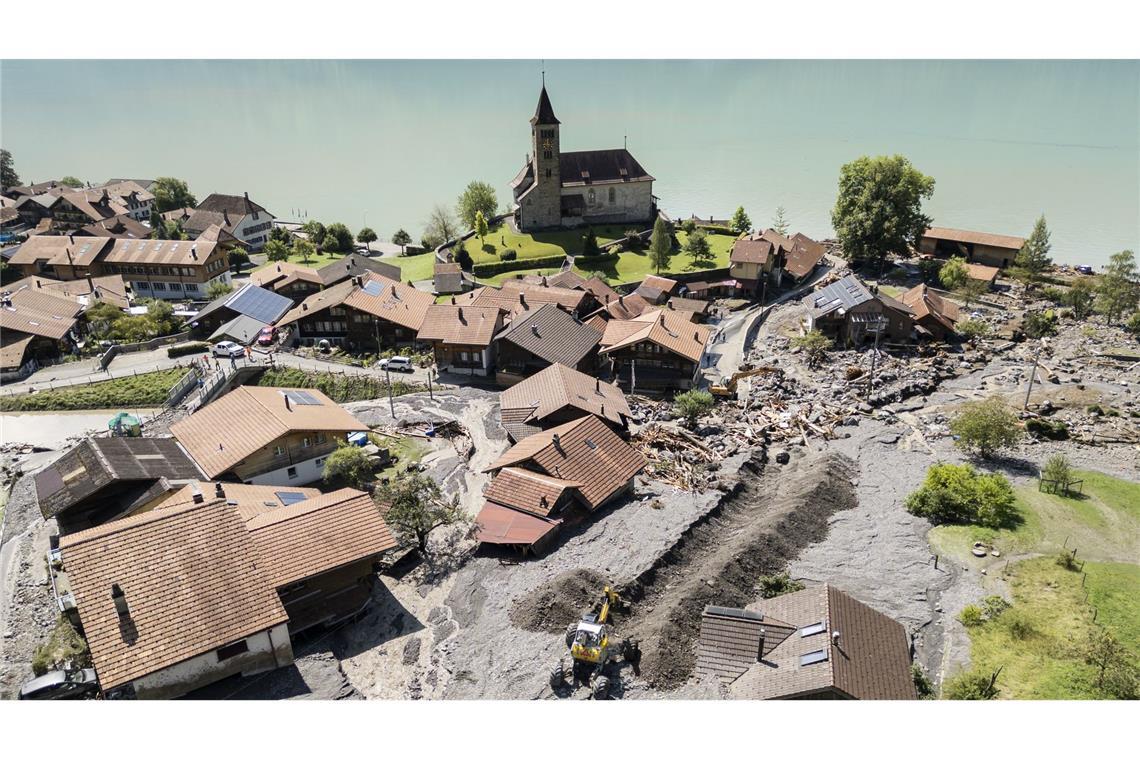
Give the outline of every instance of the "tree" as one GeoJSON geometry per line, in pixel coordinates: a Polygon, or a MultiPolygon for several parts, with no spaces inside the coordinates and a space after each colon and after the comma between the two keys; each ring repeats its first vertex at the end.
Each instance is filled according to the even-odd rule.
{"type": "Polygon", "coordinates": [[[482,212],[485,219],[489,220],[495,216],[498,206],[495,190],[490,184],[478,181],[471,181],[458,199],[456,209],[459,219],[466,229],[475,229],[477,213],[482,212]]]}
{"type": "Polygon", "coordinates": [[[1051,249],[1050,236],[1044,215],[1037,220],[1032,231],[1015,258],[1014,263],[1014,275],[1023,280],[1030,289],[1039,282],[1043,273],[1052,266],[1052,261],[1049,255],[1051,249]]]}
{"type": "Polygon", "coordinates": [[[276,240],[269,240],[265,245],[263,249],[268,261],[275,262],[286,261],[290,255],[290,248],[280,241],[276,240]]]}
{"type": "Polygon", "coordinates": [[[59,180],[60,184],[74,188],[83,187],[85,183],[78,178],[72,175],[66,175],[59,180]]]}
{"type": "Polygon", "coordinates": [[[841,167],[837,201],[832,213],[832,223],[845,255],[851,260],[869,260],[883,262],[889,254],[907,255],[931,224],[931,218],[922,213],[922,202],[933,195],[935,181],[914,168],[904,156],[862,157],[841,167]]]}
{"type": "Polygon", "coordinates": [[[685,249],[690,255],[694,263],[707,263],[711,257],[711,249],[708,240],[707,232],[703,228],[698,228],[688,235],[686,240],[685,249]]]}
{"type": "Polygon", "coordinates": [[[350,488],[362,489],[372,481],[373,467],[373,462],[361,447],[342,443],[327,457],[323,471],[323,480],[327,483],[342,483],[350,488]]]}
{"type": "Polygon", "coordinates": [[[400,228],[392,235],[392,243],[400,246],[402,256],[406,251],[406,246],[412,242],[412,238],[410,234],[402,228],[400,228]]]}
{"type": "Polygon", "coordinates": [[[473,259],[463,243],[459,241],[453,250],[454,261],[460,265],[462,270],[470,272],[473,266],[473,259]]]}
{"type": "Polygon", "coordinates": [[[1078,320],[1085,320],[1092,312],[1095,295],[1094,286],[1087,280],[1082,278],[1074,282],[1069,289],[1064,293],[1062,302],[1071,309],[1074,317],[1078,320]]]}
{"type": "Polygon", "coordinates": [[[301,227],[301,231],[306,235],[310,243],[316,248],[323,246],[327,231],[324,224],[314,219],[308,221],[301,227]]]}
{"type": "Polygon", "coordinates": [[[1134,254],[1129,250],[1124,250],[1112,256],[1100,279],[1094,306],[1097,312],[1105,316],[1109,322],[1116,322],[1129,313],[1136,311],[1140,294],[1140,279],[1134,254]]]}
{"type": "Polygon", "coordinates": [[[743,206],[738,206],[730,221],[730,225],[733,231],[739,235],[747,233],[751,230],[752,223],[743,206]]]}
{"type": "Polygon", "coordinates": [[[316,246],[310,241],[298,239],[293,245],[292,256],[299,259],[306,264],[316,255],[316,246]]]}
{"type": "Polygon", "coordinates": [[[656,274],[660,274],[663,269],[667,269],[672,256],[672,234],[667,223],[659,216],[655,222],[651,236],[649,252],[650,263],[655,267],[656,274]]]}
{"type": "Polygon", "coordinates": [[[1117,640],[1112,631],[1095,626],[1090,634],[1084,653],[1085,662],[1095,668],[1097,673],[1096,688],[1117,699],[1135,700],[1140,692],[1140,679],[1136,665],[1132,662],[1129,650],[1117,640]]]}
{"type": "Polygon", "coordinates": [[[294,238],[293,234],[286,228],[282,226],[275,226],[271,229],[268,240],[277,241],[288,247],[292,245],[294,238]]]}
{"type": "Polygon", "coordinates": [[[582,249],[582,255],[586,257],[598,256],[601,252],[595,233],[591,226],[588,230],[583,240],[582,249]]]}
{"type": "Polygon", "coordinates": [[[457,498],[449,502],[442,499],[439,487],[431,478],[419,473],[410,473],[385,485],[379,490],[378,500],[390,506],[384,516],[387,523],[402,541],[414,541],[422,557],[427,557],[427,543],[430,533],[437,528],[466,520],[457,498]]]}
{"type": "Polygon", "coordinates": [[[955,330],[962,338],[971,341],[988,336],[990,333],[990,326],[985,322],[979,319],[968,319],[958,322],[955,326],[955,330]]]}
{"type": "MultiPolygon", "coordinates": [[[[237,272],[239,272],[250,263],[250,258],[248,252],[243,248],[239,246],[232,249],[229,253],[229,262],[231,267],[237,272]]],[[[288,249],[284,249],[287,258],[288,249]]]]}
{"type": "Polygon", "coordinates": [[[233,292],[233,286],[227,283],[216,281],[210,283],[207,287],[206,292],[207,298],[212,301],[233,292]]]}
{"type": "Polygon", "coordinates": [[[342,223],[337,222],[331,224],[326,227],[324,236],[321,246],[322,250],[329,252],[344,253],[349,253],[353,250],[354,244],[354,237],[349,229],[342,223]]]}
{"type": "Polygon", "coordinates": [[[190,191],[185,181],[172,177],[160,177],[155,180],[155,186],[153,193],[155,197],[154,206],[156,211],[160,213],[186,207],[193,207],[197,205],[196,198],[190,191]]]}
{"type": "Polygon", "coordinates": [[[1134,312],[1124,325],[1124,330],[1140,339],[1140,312],[1134,312]]]}
{"type": "Polygon", "coordinates": [[[1006,405],[1001,398],[994,396],[983,400],[964,404],[961,410],[950,422],[950,431],[956,437],[955,445],[984,459],[988,459],[997,450],[1011,446],[1018,442],[1022,436],[1017,417],[1006,405]]]}
{"type": "Polygon", "coordinates": [[[942,268],[946,264],[940,260],[930,257],[920,259],[918,266],[921,274],[923,283],[930,284],[938,279],[942,268]]]}
{"type": "Polygon", "coordinates": [[[623,246],[625,250],[633,252],[640,252],[644,247],[644,241],[641,235],[641,231],[636,229],[628,229],[623,234],[625,241],[623,246]]]}
{"type": "Polygon", "coordinates": [[[790,227],[786,217],[786,212],[783,206],[778,206],[772,222],[772,228],[782,236],[787,236],[790,227]]]}
{"type": "Polygon", "coordinates": [[[832,340],[818,330],[813,330],[802,336],[798,336],[792,339],[792,345],[804,351],[809,368],[817,367],[825,356],[832,346],[832,340]]]}
{"type": "Polygon", "coordinates": [[[673,407],[675,412],[686,420],[686,424],[690,427],[694,427],[698,419],[712,409],[714,402],[712,395],[706,390],[693,389],[675,396],[673,407]]]}
{"type": "Polygon", "coordinates": [[[371,251],[370,244],[378,239],[378,237],[374,230],[369,227],[365,227],[360,230],[356,237],[356,241],[363,243],[367,246],[369,251],[371,251]]]}
{"type": "Polygon", "coordinates": [[[188,239],[188,235],[182,229],[181,222],[173,220],[166,220],[157,211],[152,211],[150,219],[150,223],[151,231],[150,238],[158,240],[183,240],[188,239]]]}
{"type": "Polygon", "coordinates": [[[1063,496],[1067,496],[1069,492],[1069,486],[1074,480],[1071,466],[1068,459],[1062,454],[1056,454],[1049,458],[1042,469],[1041,476],[1043,480],[1051,481],[1055,484],[1056,492],[1063,496]]]}
{"type": "Polygon", "coordinates": [[[962,286],[957,290],[958,294],[962,297],[967,308],[973,303],[982,298],[989,291],[989,285],[985,281],[968,278],[962,286]]]}
{"type": "Polygon", "coordinates": [[[19,177],[14,167],[14,163],[12,155],[7,149],[0,149],[0,189],[6,189],[22,184],[19,177]]]}
{"type": "Polygon", "coordinates": [[[475,214],[474,223],[474,229],[480,240],[481,245],[485,244],[485,238],[489,231],[489,227],[486,218],[481,210],[477,210],[475,214]]]}
{"type": "Polygon", "coordinates": [[[1022,330],[1030,338],[1037,339],[1055,334],[1056,330],[1057,318],[1052,309],[1042,311],[1027,312],[1023,317],[1022,330]]]}
{"type": "Polygon", "coordinates": [[[969,276],[965,258],[959,257],[953,257],[946,262],[941,268],[938,274],[939,281],[945,289],[952,291],[960,290],[969,280],[969,276]]]}
{"type": "Polygon", "coordinates": [[[975,524],[994,529],[1009,527],[1016,521],[1015,498],[1010,481],[1000,474],[980,474],[969,464],[938,463],[929,468],[921,487],[906,497],[905,506],[909,512],[937,523],[975,524]]]}
{"type": "Polygon", "coordinates": [[[455,220],[450,211],[441,204],[436,204],[429,215],[425,228],[424,237],[439,242],[427,247],[434,249],[454,239],[458,233],[455,220]]]}

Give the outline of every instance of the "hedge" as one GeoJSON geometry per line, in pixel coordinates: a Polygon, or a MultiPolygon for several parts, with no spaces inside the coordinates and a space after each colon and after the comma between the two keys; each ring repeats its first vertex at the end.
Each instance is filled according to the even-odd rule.
{"type": "Polygon", "coordinates": [[[208,352],[210,348],[210,344],[200,341],[196,341],[172,346],[167,348],[167,352],[168,358],[174,358],[192,354],[196,354],[208,352]]]}
{"type": "Polygon", "coordinates": [[[523,269],[535,269],[549,267],[559,267],[565,259],[565,255],[553,255],[549,256],[473,264],[472,273],[478,277],[489,277],[504,272],[515,271],[523,269]]]}

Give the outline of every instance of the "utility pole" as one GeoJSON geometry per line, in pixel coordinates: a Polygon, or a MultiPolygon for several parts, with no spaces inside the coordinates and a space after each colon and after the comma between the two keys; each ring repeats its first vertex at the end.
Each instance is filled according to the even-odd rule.
{"type": "Polygon", "coordinates": [[[434,400],[432,388],[432,377],[435,371],[435,365],[434,360],[431,365],[427,368],[427,381],[429,393],[429,399],[434,400]]]}
{"type": "MultiPolygon", "coordinates": [[[[1029,377],[1028,386],[1022,411],[1027,410],[1039,360],[1040,350],[1034,354],[1033,363],[1029,377]]],[[[1048,342],[1043,338],[1040,343],[1041,351],[1048,347],[1048,342]]]]}
{"type": "Polygon", "coordinates": [[[390,371],[386,365],[385,371],[387,387],[390,405],[390,409],[393,419],[397,419],[394,408],[394,402],[390,377],[390,371]]]}
{"type": "Polygon", "coordinates": [[[873,385],[874,377],[877,365],[878,348],[880,335],[886,325],[886,321],[880,317],[873,323],[874,327],[875,337],[874,346],[872,356],[872,363],[868,382],[867,393],[869,398],[873,390],[873,385]]]}

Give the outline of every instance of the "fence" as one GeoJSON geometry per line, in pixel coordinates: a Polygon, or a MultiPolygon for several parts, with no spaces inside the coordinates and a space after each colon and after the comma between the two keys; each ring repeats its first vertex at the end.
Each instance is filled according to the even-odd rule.
{"type": "Polygon", "coordinates": [[[196,386],[201,375],[199,368],[195,365],[172,387],[164,404],[168,407],[174,406],[184,398],[191,389],[196,386]]]}

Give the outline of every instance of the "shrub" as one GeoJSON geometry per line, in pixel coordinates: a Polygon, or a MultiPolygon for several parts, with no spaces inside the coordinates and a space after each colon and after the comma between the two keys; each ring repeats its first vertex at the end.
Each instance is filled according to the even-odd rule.
{"type": "Polygon", "coordinates": [[[640,236],[640,231],[636,229],[629,229],[624,232],[625,242],[623,246],[625,250],[635,252],[642,250],[644,246],[644,242],[640,236]]]}
{"type": "Polygon", "coordinates": [[[1065,302],[1065,291],[1053,286],[1047,286],[1042,291],[1042,296],[1046,299],[1051,301],[1059,305],[1065,302]]]}
{"type": "Polygon", "coordinates": [[[970,671],[959,674],[945,683],[943,689],[943,698],[954,700],[988,700],[995,699],[1000,691],[996,687],[997,672],[990,675],[975,671],[970,671]]]}
{"type": "Polygon", "coordinates": [[[1024,640],[1029,638],[1036,634],[1037,630],[1035,624],[1022,612],[1015,610],[1005,617],[1006,625],[1012,637],[1018,640],[1024,640]]]}
{"type": "Polygon", "coordinates": [[[1140,338],[1140,311],[1133,313],[1125,323],[1124,326],[1125,331],[1139,338],[1140,338]]]}
{"type": "Polygon", "coordinates": [[[582,255],[588,257],[595,257],[601,253],[598,243],[596,235],[592,228],[589,228],[582,244],[582,255]]]}
{"type": "Polygon", "coordinates": [[[956,438],[955,446],[984,458],[991,456],[996,450],[1013,445],[1021,438],[1022,432],[1018,425],[1018,419],[1007,407],[1004,401],[995,396],[982,401],[966,403],[950,424],[950,430],[956,438]]]}
{"type": "MultiPolygon", "coordinates": [[[[478,277],[488,277],[505,272],[527,269],[554,268],[560,267],[565,260],[565,256],[561,255],[546,256],[493,262],[474,263],[471,268],[472,273],[478,277]]],[[[591,257],[591,264],[611,261],[616,262],[619,257],[615,254],[591,257]]]]}
{"type": "Polygon", "coordinates": [[[1010,603],[1003,597],[999,595],[991,595],[986,597],[982,601],[982,610],[987,620],[994,620],[1001,616],[1001,614],[1011,607],[1010,603]]]}
{"type": "Polygon", "coordinates": [[[1031,418],[1026,423],[1026,431],[1037,436],[1054,440],[1067,440],[1069,436],[1068,426],[1062,421],[1058,420],[1051,420],[1040,418],[1031,418]]]}
{"type": "Polygon", "coordinates": [[[1022,327],[1023,332],[1030,338],[1039,338],[1056,334],[1057,316],[1052,310],[1047,310],[1042,312],[1030,312],[1026,314],[1023,320],[1022,327]]]}
{"type": "Polygon", "coordinates": [[[809,367],[817,367],[832,346],[832,340],[817,330],[813,330],[802,336],[798,336],[792,339],[792,345],[803,350],[806,354],[809,367]]]}
{"type": "Polygon", "coordinates": [[[174,345],[167,348],[167,352],[168,358],[175,358],[187,355],[204,353],[209,351],[210,346],[207,342],[195,341],[174,345]]]}
{"type": "Polygon", "coordinates": [[[1015,497],[1009,481],[1001,474],[978,474],[970,464],[938,463],[929,468],[922,486],[906,498],[905,504],[907,511],[937,523],[972,523],[995,529],[1009,526],[1016,520],[1015,497]]]}
{"type": "Polygon", "coordinates": [[[796,592],[804,589],[804,584],[800,581],[791,579],[786,572],[761,576],[758,581],[759,588],[761,597],[766,599],[776,597],[784,594],[796,592]]]}
{"type": "Polygon", "coordinates": [[[694,389],[674,396],[674,410],[685,419],[690,427],[694,425],[699,417],[708,412],[714,406],[714,399],[709,391],[694,389]]]}
{"type": "Polygon", "coordinates": [[[935,695],[933,684],[920,665],[913,663],[911,669],[912,677],[919,699],[933,699],[935,695]]]}
{"type": "Polygon", "coordinates": [[[1056,489],[1063,495],[1067,495],[1069,486],[1073,481],[1072,470],[1068,460],[1063,454],[1058,454],[1049,458],[1042,469],[1041,476],[1043,480],[1050,481],[1056,484],[1056,489]]]}
{"type": "Polygon", "coordinates": [[[513,249],[504,249],[500,255],[500,259],[503,261],[512,261],[517,260],[517,251],[513,249]]]}
{"type": "Polygon", "coordinates": [[[373,462],[361,447],[354,445],[342,444],[328,456],[324,466],[323,479],[326,483],[342,483],[350,488],[362,489],[372,480],[373,462]]]}
{"type": "Polygon", "coordinates": [[[979,319],[967,319],[958,322],[955,328],[956,332],[962,337],[968,340],[974,340],[986,337],[990,334],[991,330],[989,324],[979,319]]]}
{"type": "Polygon", "coordinates": [[[78,667],[91,667],[90,654],[86,643],[66,617],[61,615],[58,620],[47,641],[35,650],[32,661],[33,673],[38,677],[69,662],[78,667]]]}
{"type": "Polygon", "coordinates": [[[1071,552],[1067,550],[1061,550],[1058,554],[1055,561],[1057,565],[1069,571],[1077,571],[1079,566],[1071,552]]]}
{"type": "Polygon", "coordinates": [[[976,627],[982,625],[985,621],[985,615],[980,607],[971,604],[964,607],[959,614],[958,619],[965,627],[976,627]]]}

